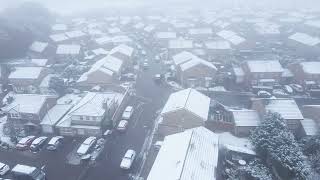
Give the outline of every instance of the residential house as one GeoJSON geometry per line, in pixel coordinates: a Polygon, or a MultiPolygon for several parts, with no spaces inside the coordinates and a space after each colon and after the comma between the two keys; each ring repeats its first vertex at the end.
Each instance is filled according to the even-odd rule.
{"type": "Polygon", "coordinates": [[[230,111],[232,115],[232,119],[234,124],[234,131],[233,133],[237,136],[249,136],[252,130],[259,126],[260,122],[260,118],[258,112],[254,110],[244,109],[232,109],[232,108],[228,110],[230,111]]]}
{"type": "Polygon", "coordinates": [[[203,127],[196,128],[190,129],[183,132],[167,136],[165,138],[159,152],[146,180],[177,180],[175,179],[186,180],[192,178],[202,180],[214,180],[218,179],[218,170],[219,140],[219,136],[216,134],[203,127]]]}
{"type": "Polygon", "coordinates": [[[39,90],[38,88],[41,82],[46,75],[47,74],[47,70],[45,68],[41,67],[14,67],[8,78],[9,81],[13,86],[15,92],[24,93],[35,93],[39,90]]]}
{"type": "Polygon", "coordinates": [[[279,61],[247,61],[243,63],[242,62],[241,67],[245,74],[245,84],[251,86],[272,86],[280,82],[284,68],[283,70],[282,66],[279,61]]]}
{"type": "Polygon", "coordinates": [[[193,128],[201,126],[204,126],[208,118],[210,102],[210,98],[203,94],[193,89],[189,88],[190,89],[185,89],[171,94],[164,107],[162,110],[161,115],[162,119],[158,127],[159,134],[164,136],[175,133],[184,131],[184,130],[193,128]]]}
{"type": "Polygon", "coordinates": [[[207,39],[212,36],[213,36],[213,32],[212,28],[206,27],[204,28],[192,28],[188,30],[188,35],[193,38],[196,39],[207,39]]]}
{"type": "Polygon", "coordinates": [[[124,65],[124,67],[131,67],[133,64],[133,62],[134,48],[131,47],[124,44],[120,44],[122,45],[117,46],[110,51],[109,54],[110,55],[123,61],[124,65]]]}
{"type": "Polygon", "coordinates": [[[260,99],[256,98],[258,99],[252,99],[252,109],[256,110],[259,114],[261,118],[269,112],[276,113],[280,114],[280,115],[285,121],[288,127],[292,132],[297,133],[301,127],[301,122],[304,118],[299,108],[294,99],[289,98],[265,99],[260,99]]]}
{"type": "Polygon", "coordinates": [[[210,59],[217,61],[224,62],[231,58],[232,52],[233,52],[232,49],[231,45],[228,41],[224,40],[211,40],[205,42],[206,52],[207,50],[210,59]]]}
{"type": "Polygon", "coordinates": [[[156,32],[155,34],[155,38],[159,44],[159,45],[163,47],[167,47],[169,41],[173,39],[176,39],[177,37],[177,36],[176,32],[169,32],[163,31],[165,32],[156,32]]]}
{"type": "Polygon", "coordinates": [[[123,69],[123,61],[115,57],[108,55],[95,63],[91,68],[90,70],[86,72],[78,79],[77,83],[79,86],[86,87],[93,87],[97,85],[101,86],[113,84],[113,83],[118,82],[118,77],[120,76],[123,69]]]}
{"type": "Polygon", "coordinates": [[[218,31],[217,35],[226,40],[230,42],[232,45],[237,46],[245,42],[246,40],[246,39],[240,36],[236,33],[232,31],[227,30],[223,30],[219,32],[218,31]]]}
{"type": "Polygon", "coordinates": [[[208,85],[208,81],[212,81],[218,69],[211,63],[200,58],[196,56],[191,53],[187,52],[183,52],[178,54],[174,56],[173,57],[173,61],[176,67],[177,71],[177,77],[180,81],[183,86],[186,87],[206,86],[207,83],[208,85]]]}
{"type": "Polygon", "coordinates": [[[81,58],[82,56],[81,46],[80,45],[72,44],[59,44],[57,48],[56,53],[60,61],[63,61],[61,62],[68,60],[69,58],[73,59],[74,58],[81,58]]]}
{"type": "Polygon", "coordinates": [[[49,44],[46,42],[35,41],[30,45],[29,49],[30,53],[31,56],[35,56],[36,57],[46,55],[47,51],[48,53],[48,48],[49,44]]]}
{"type": "Polygon", "coordinates": [[[115,120],[113,116],[115,112],[122,102],[124,96],[122,94],[114,92],[105,92],[99,93],[89,92],[56,124],[56,128],[60,135],[69,136],[100,136],[102,133],[104,128],[109,125],[113,125],[115,120]]]}
{"type": "Polygon", "coordinates": [[[182,51],[188,50],[192,50],[193,48],[193,42],[192,40],[178,39],[172,39],[174,40],[169,40],[168,49],[169,47],[169,52],[170,54],[174,54],[178,53],[182,51]]]}
{"type": "Polygon", "coordinates": [[[320,62],[299,62],[301,63],[297,63],[289,65],[289,69],[290,69],[294,76],[294,80],[298,83],[308,88],[308,86],[313,85],[319,85],[320,83],[320,62]]]}
{"type": "Polygon", "coordinates": [[[9,93],[3,100],[4,107],[2,109],[8,116],[8,121],[13,129],[17,128],[21,130],[23,129],[31,133],[40,129],[40,125],[39,125],[41,121],[52,106],[53,107],[56,103],[57,97],[48,95],[30,94],[17,94],[9,93]]]}

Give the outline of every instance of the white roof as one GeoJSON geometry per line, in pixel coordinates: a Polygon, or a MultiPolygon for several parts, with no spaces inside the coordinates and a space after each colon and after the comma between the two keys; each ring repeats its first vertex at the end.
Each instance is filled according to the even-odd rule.
{"type": "Polygon", "coordinates": [[[125,55],[129,57],[131,57],[133,54],[134,49],[131,47],[127,45],[123,44],[122,44],[118,46],[117,46],[110,51],[110,55],[117,53],[120,53],[125,55]]]}
{"type": "Polygon", "coordinates": [[[299,108],[294,99],[267,99],[268,103],[265,106],[266,111],[269,111],[278,113],[285,119],[295,119],[299,120],[300,119],[304,119],[302,114],[299,108]]]}
{"type": "Polygon", "coordinates": [[[230,110],[232,112],[235,125],[236,126],[256,127],[259,125],[260,121],[259,114],[254,110],[243,109],[241,110],[232,110],[234,109],[230,110]]]}
{"type": "Polygon", "coordinates": [[[123,35],[119,36],[121,35],[117,36],[115,36],[112,38],[112,42],[117,44],[122,43],[128,43],[132,42],[132,39],[127,36],[123,35]]]}
{"type": "Polygon", "coordinates": [[[55,31],[66,31],[67,29],[67,25],[63,24],[56,24],[52,26],[52,30],[55,31]]]}
{"type": "Polygon", "coordinates": [[[70,114],[72,115],[76,115],[81,116],[79,115],[92,116],[103,116],[106,110],[103,106],[104,102],[105,104],[106,102],[109,108],[113,101],[117,100],[117,96],[121,95],[122,94],[114,93],[98,93],[88,92],[85,97],[83,97],[80,101],[75,107],[70,110],[70,114]]]}
{"type": "Polygon", "coordinates": [[[72,115],[83,116],[103,116],[103,115],[106,110],[103,106],[103,103],[107,103],[107,106],[110,107],[110,106],[113,102],[119,105],[123,98],[123,94],[118,93],[114,92],[106,92],[100,93],[88,92],[66,115],[60,120],[56,126],[59,127],[69,127],[71,126],[75,128],[99,129],[99,126],[93,126],[87,125],[89,126],[81,125],[72,125],[71,123],[71,119],[72,115]]]}
{"type": "Polygon", "coordinates": [[[30,50],[38,53],[41,53],[47,48],[48,44],[49,43],[36,41],[32,43],[32,44],[29,48],[30,50]]]}
{"type": "Polygon", "coordinates": [[[193,47],[193,41],[191,40],[177,39],[173,39],[175,40],[170,40],[169,43],[169,48],[172,49],[192,49],[193,47]]]}
{"type": "Polygon", "coordinates": [[[22,113],[26,113],[37,114],[43,106],[48,96],[44,95],[34,94],[15,94],[11,95],[9,94],[3,99],[6,100],[6,97],[12,96],[14,101],[2,108],[5,112],[14,111],[22,113]]]}
{"type": "Polygon", "coordinates": [[[80,45],[68,44],[63,44],[59,45],[57,49],[56,54],[61,55],[76,55],[80,53],[81,46],[80,45]]]}
{"type": "Polygon", "coordinates": [[[195,66],[200,65],[198,64],[204,65],[215,70],[217,70],[217,68],[211,63],[202,59],[198,58],[195,58],[191,60],[184,63],[180,64],[180,67],[182,71],[185,71],[195,66]]]}
{"type": "Polygon", "coordinates": [[[307,34],[303,33],[296,33],[292,35],[288,38],[290,39],[309,46],[314,46],[320,43],[320,39],[317,37],[313,37],[307,34]]]}
{"type": "Polygon", "coordinates": [[[229,132],[219,133],[219,146],[227,149],[233,151],[243,153],[252,155],[256,155],[255,151],[254,150],[254,146],[252,145],[250,140],[246,138],[240,138],[233,135],[229,132]]]}
{"type": "Polygon", "coordinates": [[[46,65],[48,61],[48,59],[31,59],[31,63],[37,66],[46,66],[46,65]]]}
{"type": "Polygon", "coordinates": [[[59,42],[64,41],[70,39],[63,33],[59,34],[56,34],[50,35],[50,39],[54,41],[55,42],[59,42]]]}
{"type": "Polygon", "coordinates": [[[177,37],[175,32],[157,32],[156,34],[156,38],[161,39],[175,39],[177,37]]]}
{"type": "Polygon", "coordinates": [[[218,153],[219,149],[218,144],[218,136],[212,132],[203,127],[191,129],[184,132],[172,135],[165,137],[163,144],[160,150],[149,174],[147,180],[188,180],[192,179],[201,180],[215,180],[217,175],[216,170],[218,162],[218,153]]]}
{"type": "Polygon", "coordinates": [[[266,72],[283,72],[284,70],[281,65],[279,61],[246,61],[247,64],[250,71],[251,72],[259,72],[257,73],[266,72]]]}
{"type": "Polygon", "coordinates": [[[109,28],[108,31],[111,35],[112,34],[121,33],[121,29],[116,27],[112,28],[109,28]]]}
{"type": "Polygon", "coordinates": [[[46,113],[46,114],[42,120],[40,124],[43,125],[54,125],[70,110],[72,106],[71,104],[58,104],[54,106],[46,113]]]}
{"type": "Polygon", "coordinates": [[[141,29],[145,27],[145,24],[141,22],[139,22],[133,26],[135,27],[133,28],[140,29],[141,29]]]}
{"type": "Polygon", "coordinates": [[[319,131],[318,132],[319,127],[315,120],[306,118],[305,119],[300,121],[305,132],[307,136],[312,136],[317,135],[319,131]]]}
{"type": "Polygon", "coordinates": [[[304,72],[310,74],[320,74],[320,62],[301,62],[300,65],[301,65],[304,72]]]}
{"type": "Polygon", "coordinates": [[[95,39],[95,42],[100,45],[104,45],[112,42],[112,38],[108,36],[106,36],[99,38],[95,39]]]}
{"type": "Polygon", "coordinates": [[[213,32],[211,28],[191,28],[193,29],[189,29],[189,31],[188,31],[190,35],[208,35],[213,34],[213,32]]]}
{"type": "Polygon", "coordinates": [[[255,24],[256,28],[255,28],[258,33],[261,34],[280,34],[280,25],[269,22],[259,22],[255,24]]]}
{"type": "Polygon", "coordinates": [[[43,67],[15,67],[15,70],[12,72],[10,74],[8,78],[11,79],[37,79],[39,78],[41,73],[44,69],[43,67]]]}
{"type": "Polygon", "coordinates": [[[177,54],[172,57],[173,60],[175,65],[179,65],[186,62],[191,60],[195,58],[196,58],[198,57],[193,54],[189,52],[185,51],[182,52],[177,54]]]}
{"type": "Polygon", "coordinates": [[[72,31],[64,33],[67,35],[65,36],[68,36],[70,38],[77,38],[82,37],[86,35],[84,32],[77,30],[76,31],[72,31]]]}
{"type": "Polygon", "coordinates": [[[210,98],[203,94],[193,89],[189,88],[189,89],[182,90],[171,94],[161,113],[162,115],[182,109],[184,109],[200,117],[205,121],[207,120],[209,111],[210,102],[210,98]]]}
{"type": "Polygon", "coordinates": [[[99,49],[95,49],[91,51],[96,55],[105,55],[109,54],[109,51],[106,51],[106,50],[102,48],[97,48],[99,49]]]}
{"type": "Polygon", "coordinates": [[[30,174],[34,172],[36,169],[36,167],[29,166],[25,165],[17,164],[11,171],[15,172],[16,173],[30,174]]]}
{"type": "Polygon", "coordinates": [[[242,37],[238,36],[237,34],[232,31],[224,30],[223,30],[219,32],[218,31],[217,35],[232,43],[234,45],[238,45],[244,42],[245,41],[247,41],[242,37]]]}
{"type": "Polygon", "coordinates": [[[118,74],[120,73],[123,62],[123,61],[119,59],[112,56],[108,56],[106,57],[105,58],[105,62],[103,66],[104,67],[118,74]]]}
{"type": "Polygon", "coordinates": [[[309,20],[305,22],[305,24],[313,27],[320,28],[320,20],[309,20]]]}
{"type": "Polygon", "coordinates": [[[205,44],[208,49],[224,50],[231,49],[231,46],[229,42],[227,41],[208,41],[210,42],[206,42],[205,44]]]}

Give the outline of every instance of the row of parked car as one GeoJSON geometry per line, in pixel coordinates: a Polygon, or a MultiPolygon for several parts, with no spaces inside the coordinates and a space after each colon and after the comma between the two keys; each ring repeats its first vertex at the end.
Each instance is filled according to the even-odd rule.
{"type": "Polygon", "coordinates": [[[121,121],[119,123],[117,127],[117,130],[120,132],[125,132],[129,123],[129,121],[132,117],[134,110],[135,109],[131,106],[127,106],[124,111],[122,115],[121,121]]]}
{"type": "MultiPolygon", "coordinates": [[[[28,136],[19,140],[17,144],[16,145],[16,149],[19,150],[26,150],[30,149],[30,151],[35,153],[36,152],[40,151],[45,145],[48,139],[49,138],[45,136],[37,137],[36,139],[36,136],[28,136]]],[[[54,136],[56,137],[52,137],[48,143],[46,149],[50,151],[53,151],[57,149],[62,144],[64,137],[62,136],[54,136]]]]}

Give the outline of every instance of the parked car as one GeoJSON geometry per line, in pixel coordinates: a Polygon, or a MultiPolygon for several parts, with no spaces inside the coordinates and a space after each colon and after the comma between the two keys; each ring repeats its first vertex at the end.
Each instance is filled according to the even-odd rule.
{"type": "Polygon", "coordinates": [[[127,151],[122,159],[120,166],[122,169],[126,169],[126,170],[130,169],[135,159],[136,153],[134,150],[129,149],[128,151],[127,149],[127,151]]]}
{"type": "Polygon", "coordinates": [[[20,150],[24,150],[29,149],[27,148],[31,145],[32,141],[37,137],[33,136],[28,136],[23,138],[17,143],[16,148],[16,149],[20,150]]]}
{"type": "Polygon", "coordinates": [[[46,180],[46,174],[44,171],[44,165],[42,168],[38,168],[36,167],[19,164],[17,164],[17,165],[13,167],[11,171],[14,178],[12,179],[23,180],[46,180]]]}
{"type": "Polygon", "coordinates": [[[30,150],[33,152],[37,152],[38,151],[44,146],[45,142],[47,139],[47,137],[43,136],[36,138],[32,143],[30,146],[30,150]]]}
{"type": "Polygon", "coordinates": [[[80,156],[86,155],[93,146],[94,145],[96,141],[96,137],[92,136],[90,137],[88,137],[80,146],[77,151],[77,154],[80,156]]]}
{"type": "Polygon", "coordinates": [[[125,120],[129,120],[131,117],[133,113],[133,107],[131,106],[127,106],[124,111],[122,115],[122,119],[125,120]]]}
{"type": "Polygon", "coordinates": [[[62,136],[54,136],[56,137],[52,137],[48,143],[46,150],[47,148],[47,150],[52,151],[56,150],[62,145],[64,137],[62,136]]]}
{"type": "Polygon", "coordinates": [[[159,83],[163,81],[164,79],[164,75],[160,74],[155,74],[154,79],[155,82],[159,83]]]}
{"type": "Polygon", "coordinates": [[[301,85],[297,84],[290,84],[290,86],[295,92],[299,93],[303,93],[304,91],[303,87],[301,85]]]}
{"type": "Polygon", "coordinates": [[[105,131],[103,135],[104,138],[107,138],[111,136],[113,132],[113,131],[109,129],[105,131]]]}
{"type": "Polygon", "coordinates": [[[271,93],[270,93],[266,91],[260,91],[257,93],[258,97],[263,98],[268,98],[272,97],[271,93]]]}
{"type": "Polygon", "coordinates": [[[291,87],[288,85],[284,85],[284,89],[288,94],[292,94],[294,92],[292,88],[293,87],[291,87]]]}
{"type": "Polygon", "coordinates": [[[128,121],[124,120],[121,120],[118,125],[117,128],[118,131],[122,132],[126,131],[128,125],[128,121]]]}
{"type": "Polygon", "coordinates": [[[0,162],[0,175],[2,176],[6,174],[10,169],[9,165],[7,165],[3,163],[0,162]]]}

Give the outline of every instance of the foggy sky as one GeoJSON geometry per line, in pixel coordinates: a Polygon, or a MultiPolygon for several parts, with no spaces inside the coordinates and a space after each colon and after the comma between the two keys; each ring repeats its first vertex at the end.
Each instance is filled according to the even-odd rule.
{"type": "Polygon", "coordinates": [[[152,7],[161,7],[165,8],[175,6],[188,6],[193,7],[197,6],[200,7],[202,6],[208,9],[208,7],[216,8],[221,8],[248,7],[253,8],[278,9],[315,9],[320,10],[320,0],[0,0],[1,3],[0,10],[10,6],[14,6],[22,2],[26,1],[30,1],[39,2],[45,5],[49,9],[57,13],[66,14],[73,14],[73,13],[86,11],[97,8],[112,8],[116,7],[121,8],[138,8],[145,7],[143,8],[152,7]]]}

